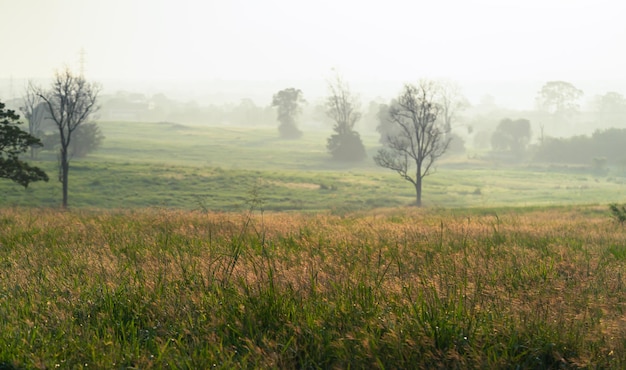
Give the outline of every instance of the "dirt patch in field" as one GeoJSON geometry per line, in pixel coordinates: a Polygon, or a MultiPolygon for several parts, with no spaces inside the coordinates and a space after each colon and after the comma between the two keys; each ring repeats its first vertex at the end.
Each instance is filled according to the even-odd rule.
{"type": "Polygon", "coordinates": [[[265,184],[270,185],[279,186],[288,188],[293,189],[315,190],[319,190],[320,188],[320,184],[308,183],[285,182],[275,181],[264,181],[265,184]]]}

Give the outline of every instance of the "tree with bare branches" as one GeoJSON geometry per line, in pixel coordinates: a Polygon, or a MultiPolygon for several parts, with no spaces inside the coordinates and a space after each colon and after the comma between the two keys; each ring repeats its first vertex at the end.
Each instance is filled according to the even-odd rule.
{"type": "Polygon", "coordinates": [[[445,130],[450,132],[452,128],[452,124],[457,120],[457,114],[461,111],[467,108],[470,104],[462,93],[459,84],[453,81],[448,80],[444,80],[437,83],[439,91],[438,101],[441,107],[440,119],[443,121],[445,130]]]}
{"type": "MultiPolygon", "coordinates": [[[[37,94],[36,88],[32,81],[29,81],[26,90],[20,110],[21,110],[28,123],[28,131],[31,136],[39,138],[42,136],[41,127],[46,115],[46,108],[42,99],[37,94]]],[[[30,147],[30,153],[31,159],[34,159],[40,146],[34,145],[30,147]]]]}
{"type": "Polygon", "coordinates": [[[330,94],[326,100],[326,115],[334,122],[333,129],[336,133],[328,138],[327,147],[334,160],[343,161],[362,161],[366,156],[365,148],[359,134],[354,128],[356,123],[361,117],[359,110],[359,101],[357,97],[353,95],[349,87],[338,74],[334,79],[328,83],[330,94]]]}
{"type": "Polygon", "coordinates": [[[98,109],[97,100],[100,89],[99,85],[87,82],[83,76],[74,74],[67,68],[61,72],[57,72],[49,90],[36,89],[37,94],[47,106],[50,117],[58,129],[60,145],[59,162],[59,179],[62,184],[62,207],[67,208],[68,201],[69,167],[71,157],[70,152],[70,145],[75,133],[81,125],[89,121],[92,116],[98,109]]]}
{"type": "Polygon", "coordinates": [[[416,193],[416,206],[422,206],[422,186],[423,178],[429,174],[435,161],[444,154],[448,147],[450,142],[445,125],[438,118],[442,111],[442,106],[438,103],[441,91],[435,81],[423,80],[416,86],[409,84],[405,85],[400,95],[390,106],[388,112],[384,117],[395,127],[384,141],[383,148],[379,150],[374,159],[377,165],[396,171],[402,178],[414,185],[416,193]]]}

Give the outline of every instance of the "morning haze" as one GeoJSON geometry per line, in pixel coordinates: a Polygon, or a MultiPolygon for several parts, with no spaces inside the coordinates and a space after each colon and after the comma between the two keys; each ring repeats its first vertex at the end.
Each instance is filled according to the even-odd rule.
{"type": "MultiPolygon", "coordinates": [[[[98,103],[87,118],[96,122],[77,131],[78,161],[161,160],[163,151],[171,163],[255,170],[273,168],[322,171],[352,168],[359,177],[374,171],[399,188],[406,179],[420,195],[422,178],[439,167],[462,166],[455,172],[440,171],[436,178],[471,176],[472,171],[502,165],[510,171],[530,166],[540,171],[556,165],[566,173],[589,170],[589,176],[607,175],[609,189],[620,183],[626,159],[618,144],[625,128],[626,56],[620,51],[626,36],[613,2],[551,1],[502,2],[498,1],[381,2],[195,1],[130,1],[88,2],[76,0],[41,1],[29,0],[2,4],[11,14],[2,24],[3,43],[12,57],[2,59],[0,95],[9,108],[20,108],[27,91],[43,97],[55,74],[69,72],[95,85],[98,103]],[[404,142],[393,144],[404,123],[393,118],[402,116],[403,104],[433,102],[433,144],[443,149],[436,161],[419,170],[423,158],[429,157],[429,145],[410,155],[412,162],[398,163],[404,142]],[[299,91],[299,102],[272,104],[280,92],[299,91]],[[301,133],[297,140],[278,141],[286,118],[292,131],[301,133]],[[294,115],[279,115],[294,103],[294,115]]],[[[496,205],[506,203],[507,186],[495,177],[451,191],[447,185],[425,180],[427,204],[454,205],[496,205]]],[[[30,132],[43,142],[43,148],[32,150],[32,160],[54,159],[59,125],[49,116],[43,124],[28,123],[30,132]]],[[[554,180],[552,191],[542,197],[531,191],[514,203],[556,203],[573,200],[566,190],[588,186],[579,180],[554,180]]],[[[296,192],[284,199],[295,208],[314,208],[321,203],[296,192]]],[[[384,186],[378,189],[387,195],[379,204],[410,203],[410,190],[400,195],[384,186]]],[[[366,189],[355,203],[379,200],[374,189],[366,189]]],[[[190,202],[170,193],[166,201],[191,208],[190,202]]],[[[328,187],[332,180],[313,182],[301,178],[302,186],[328,187]]],[[[579,200],[602,200],[606,189],[602,188],[579,200]]],[[[188,188],[186,198],[205,195],[200,183],[197,189],[188,188]]],[[[418,120],[410,124],[424,128],[431,123],[418,120]]],[[[91,204],[86,191],[78,204],[91,204]]],[[[224,209],[226,200],[213,204],[224,209]]],[[[150,204],[148,197],[137,204],[150,204]]]]}
{"type": "Polygon", "coordinates": [[[0,369],[58,368],[303,369],[533,369],[626,369],[626,238],[626,55],[622,5],[618,1],[542,0],[342,1],[244,0],[0,0],[2,55],[0,59],[0,369]]]}

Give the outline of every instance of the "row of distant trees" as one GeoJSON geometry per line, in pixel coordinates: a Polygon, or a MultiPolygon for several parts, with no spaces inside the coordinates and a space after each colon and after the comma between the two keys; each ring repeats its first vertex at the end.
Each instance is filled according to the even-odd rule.
{"type": "MultiPolygon", "coordinates": [[[[435,162],[449,150],[463,150],[463,139],[451,132],[458,113],[469,106],[456,84],[437,81],[421,80],[418,85],[406,84],[398,97],[385,104],[379,104],[377,118],[382,147],[374,157],[374,161],[380,166],[396,172],[415,187],[417,204],[421,205],[421,190],[423,178],[429,174],[435,162]]],[[[591,137],[579,136],[567,139],[544,136],[544,123],[540,123],[540,143],[533,146],[532,159],[536,161],[580,163],[593,155],[595,167],[607,157],[614,161],[622,154],[626,136],[626,130],[597,131],[591,137]]],[[[329,82],[329,95],[326,100],[326,114],[334,123],[333,127],[334,133],[328,140],[327,147],[334,160],[357,161],[365,159],[365,149],[354,126],[360,118],[358,101],[345,82],[338,77],[329,82]]],[[[538,93],[536,102],[543,120],[555,125],[567,125],[580,111],[579,102],[584,93],[566,81],[551,81],[546,83],[538,93]]],[[[530,120],[523,118],[518,119],[502,118],[491,135],[490,144],[496,158],[517,161],[528,158],[532,132],[530,120]]],[[[299,139],[302,133],[297,126],[297,117],[302,111],[300,104],[305,103],[301,90],[291,88],[280,91],[274,95],[273,106],[277,108],[280,136],[286,139],[299,139]]],[[[600,112],[618,122],[626,119],[626,101],[621,94],[610,92],[595,99],[600,112]]],[[[473,129],[469,124],[466,129],[471,133],[473,129]]]]}
{"type": "MultiPolygon", "coordinates": [[[[488,121],[501,111],[507,111],[494,121],[492,130],[500,119],[513,115],[528,118],[535,126],[540,125],[545,128],[545,134],[555,136],[571,134],[573,126],[590,123],[601,125],[606,128],[623,124],[623,117],[626,111],[626,100],[622,94],[615,92],[609,92],[586,100],[588,104],[583,108],[582,103],[583,91],[565,81],[549,81],[542,86],[535,97],[535,110],[513,112],[497,106],[494,98],[490,101],[488,96],[484,96],[482,101],[470,107],[466,100],[467,109],[464,115],[468,119],[474,115],[474,121],[488,121]]],[[[102,107],[100,114],[101,120],[152,121],[167,121],[202,124],[228,124],[240,126],[272,125],[276,123],[276,107],[271,99],[268,105],[257,105],[252,99],[243,99],[235,103],[201,105],[194,101],[179,101],[168,97],[161,93],[150,96],[142,94],[120,91],[113,95],[103,95],[101,99],[102,107]]],[[[325,100],[316,100],[301,104],[299,130],[332,123],[328,122],[325,100]]],[[[362,106],[358,105],[362,116],[359,123],[360,130],[371,132],[378,126],[377,115],[380,105],[389,103],[379,97],[362,106]]],[[[535,128],[538,138],[540,129],[535,128]]],[[[480,130],[480,122],[475,127],[480,130]]]]}
{"type": "MultiPolygon", "coordinates": [[[[46,90],[29,84],[21,109],[29,125],[28,137],[16,136],[14,129],[18,118],[13,111],[3,110],[3,141],[0,151],[2,157],[0,177],[10,178],[26,187],[30,181],[47,180],[47,176],[19,159],[19,153],[28,147],[32,159],[42,147],[59,150],[59,179],[63,185],[63,207],[67,207],[70,158],[82,156],[100,145],[103,138],[98,127],[91,119],[97,108],[96,102],[100,89],[98,85],[89,83],[81,76],[75,76],[68,70],[57,74],[50,88],[46,90]]],[[[431,173],[434,163],[448,151],[462,147],[462,140],[451,132],[458,114],[469,106],[456,84],[442,81],[421,80],[418,84],[406,84],[398,96],[387,103],[378,103],[376,117],[381,146],[373,159],[380,166],[394,171],[415,187],[417,205],[421,205],[421,190],[424,177],[431,173]]],[[[350,90],[349,85],[338,75],[328,82],[328,96],[324,99],[323,112],[332,125],[333,132],[327,141],[327,148],[332,158],[338,161],[363,161],[366,157],[366,151],[355,125],[362,118],[358,96],[350,90]]],[[[548,160],[562,157],[568,152],[567,159],[578,158],[575,147],[595,148],[597,152],[615,157],[622,139],[613,140],[617,145],[606,145],[607,139],[625,136],[620,130],[604,133],[599,131],[589,139],[580,136],[568,139],[544,137],[544,125],[540,124],[540,145],[535,147],[533,152],[536,160],[548,160]]],[[[579,102],[583,92],[567,82],[553,81],[545,84],[538,93],[537,104],[555,122],[566,122],[579,112],[579,102]]],[[[491,136],[491,146],[495,153],[507,153],[511,159],[519,160],[527,154],[532,135],[530,119],[501,119],[491,136]]],[[[305,101],[301,89],[288,88],[275,93],[270,107],[275,108],[280,138],[295,140],[302,136],[298,121],[305,101]]],[[[618,93],[608,93],[598,99],[598,104],[606,112],[618,113],[626,111],[626,100],[618,93]]],[[[467,125],[468,132],[472,133],[472,125],[467,125]]]]}

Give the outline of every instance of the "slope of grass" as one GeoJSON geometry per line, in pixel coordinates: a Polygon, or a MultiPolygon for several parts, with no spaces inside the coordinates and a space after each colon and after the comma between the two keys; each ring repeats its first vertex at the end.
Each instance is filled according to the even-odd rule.
{"type": "MultiPolygon", "coordinates": [[[[257,189],[265,200],[265,208],[271,210],[315,211],[332,209],[339,213],[362,209],[412,204],[414,200],[413,186],[391,171],[375,167],[371,159],[378,145],[376,136],[362,135],[369,150],[370,159],[358,164],[332,163],[325,149],[325,141],[330,132],[320,131],[307,132],[302,140],[289,141],[279,140],[275,128],[248,128],[188,126],[170,123],[102,122],[100,126],[106,137],[102,148],[87,158],[72,160],[70,174],[70,207],[120,208],[163,207],[186,209],[202,208],[226,211],[240,208],[250,191],[257,189]]],[[[572,204],[626,203],[625,178],[617,176],[597,177],[583,171],[568,172],[536,167],[509,167],[459,158],[444,158],[436,172],[424,180],[424,204],[431,207],[485,207],[572,204]]],[[[56,179],[56,154],[44,151],[34,164],[44,167],[52,179],[49,183],[34,183],[27,190],[7,181],[0,181],[0,206],[32,206],[55,207],[60,203],[61,185],[56,179]]]]}
{"type": "Polygon", "coordinates": [[[0,366],[7,368],[405,368],[624,368],[626,364],[626,293],[624,229],[612,222],[605,207],[520,209],[381,210],[341,215],[246,212],[222,214],[165,210],[87,211],[60,212],[36,209],[1,209],[0,215],[0,366]]]}

